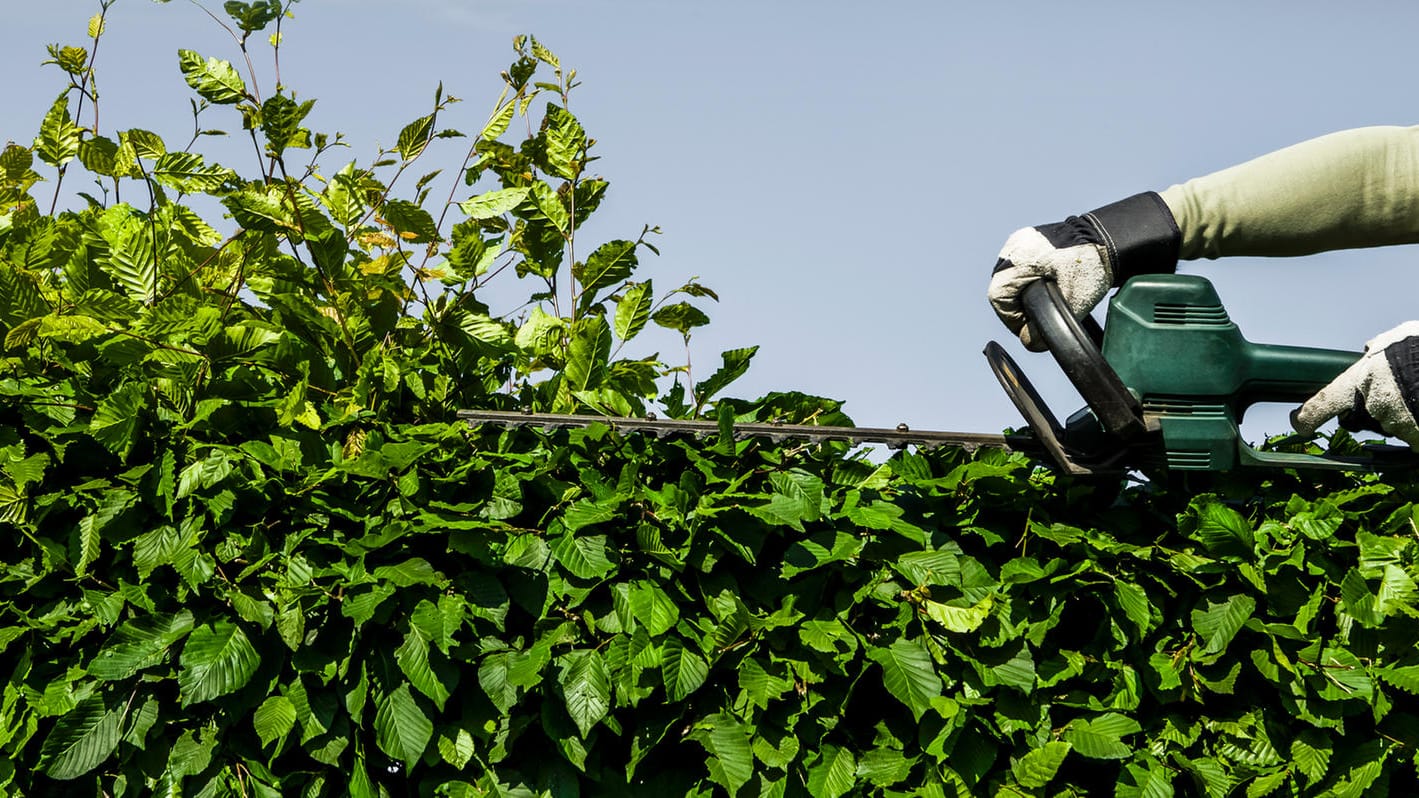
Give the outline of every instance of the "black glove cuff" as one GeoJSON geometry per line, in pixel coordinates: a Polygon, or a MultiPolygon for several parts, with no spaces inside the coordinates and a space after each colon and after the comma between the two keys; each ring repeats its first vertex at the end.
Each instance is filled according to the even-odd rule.
{"type": "Polygon", "coordinates": [[[1181,235],[1173,215],[1160,196],[1154,192],[1145,192],[1128,197],[1085,214],[1082,218],[1097,230],[1098,242],[1106,247],[1112,266],[1115,286],[1120,286],[1130,278],[1139,274],[1175,273],[1180,249],[1181,235]]]}
{"type": "Polygon", "coordinates": [[[1385,347],[1384,354],[1400,391],[1404,402],[1412,417],[1419,421],[1419,336],[1411,336],[1385,347]]]}

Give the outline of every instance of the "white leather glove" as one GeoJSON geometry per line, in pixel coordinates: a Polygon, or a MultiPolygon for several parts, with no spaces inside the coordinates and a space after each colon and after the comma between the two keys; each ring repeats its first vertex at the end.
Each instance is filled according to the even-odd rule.
{"type": "Polygon", "coordinates": [[[1419,409],[1419,320],[1405,323],[1370,340],[1361,358],[1292,414],[1293,427],[1302,434],[1312,434],[1329,419],[1338,417],[1343,428],[1353,431],[1374,430],[1402,440],[1419,450],[1419,425],[1415,422],[1419,409]]]}
{"type": "Polygon", "coordinates": [[[1039,279],[1055,279],[1069,308],[1079,320],[1089,313],[1111,289],[1137,274],[1175,271],[1181,237],[1170,210],[1156,193],[1139,194],[1058,223],[1020,229],[1010,235],[999,255],[988,289],[988,299],[1003,323],[1031,350],[1043,349],[1021,311],[1020,292],[1030,283],[1039,279]]]}

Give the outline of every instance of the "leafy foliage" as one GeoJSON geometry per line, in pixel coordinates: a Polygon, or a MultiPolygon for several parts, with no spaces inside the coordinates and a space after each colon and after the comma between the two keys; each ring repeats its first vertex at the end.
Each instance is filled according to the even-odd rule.
{"type": "MultiPolygon", "coordinates": [[[[430,113],[400,128],[395,149],[327,173],[317,165],[337,139],[302,127],[309,105],[282,91],[259,100],[260,76],[185,50],[178,66],[201,102],[238,115],[261,156],[253,177],[137,128],[105,136],[77,121],[94,68],[82,47],[53,50],[73,87],[44,116],[34,145],[0,152],[0,328],[5,346],[0,385],[0,520],[13,540],[0,559],[0,786],[10,795],[388,795],[1086,796],[1377,795],[1413,793],[1419,732],[1418,488],[1403,480],[1286,474],[1128,487],[1066,481],[1003,452],[898,452],[882,463],[841,445],[626,437],[607,427],[567,432],[465,428],[453,415],[461,407],[512,407],[844,424],[837,402],[793,393],[720,399],[753,358],[753,347],[728,351],[711,377],[620,351],[655,323],[687,339],[709,319],[692,301],[715,297],[695,280],[662,295],[639,272],[651,230],[586,248],[577,232],[609,187],[588,171],[593,143],[568,106],[576,77],[541,42],[519,37],[501,96],[469,146],[448,201],[430,201],[432,173],[401,195],[402,177],[455,131],[441,126],[455,100],[438,89],[430,113]],[[500,314],[476,297],[489,280],[521,278],[533,289],[520,315],[500,314]],[[68,171],[91,173],[103,195],[59,211],[68,171]],[[502,139],[537,98],[547,100],[517,147],[502,139]],[[220,203],[231,219],[206,221],[183,202],[198,194],[220,203]]],[[[238,46],[287,15],[289,2],[226,3],[238,46]]]]}

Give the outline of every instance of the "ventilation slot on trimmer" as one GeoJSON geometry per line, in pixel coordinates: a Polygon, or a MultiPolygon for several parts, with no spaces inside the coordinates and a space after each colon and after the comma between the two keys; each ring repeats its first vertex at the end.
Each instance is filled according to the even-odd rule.
{"type": "Polygon", "coordinates": [[[1158,303],[1153,308],[1153,321],[1158,324],[1197,325],[1223,326],[1229,324],[1230,320],[1226,310],[1220,305],[1205,305],[1158,303]]]}
{"type": "Polygon", "coordinates": [[[1179,470],[1207,470],[1211,464],[1212,456],[1210,452],[1205,451],[1174,450],[1169,448],[1166,453],[1166,463],[1170,469],[1179,470]]]}
{"type": "Polygon", "coordinates": [[[1214,403],[1204,403],[1184,397],[1152,396],[1145,396],[1142,401],[1142,406],[1145,413],[1157,415],[1182,416],[1197,418],[1226,418],[1227,410],[1225,405],[1214,403]]]}

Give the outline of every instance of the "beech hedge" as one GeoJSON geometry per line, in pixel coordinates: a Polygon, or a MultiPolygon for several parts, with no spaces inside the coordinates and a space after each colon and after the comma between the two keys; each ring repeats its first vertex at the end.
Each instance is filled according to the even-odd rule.
{"type": "MultiPolygon", "coordinates": [[[[86,127],[97,50],[113,1],[104,0],[82,46],[51,48],[66,85],[32,142],[0,151],[0,524],[11,542],[0,551],[0,791],[25,796],[930,796],[1359,796],[1415,793],[1419,713],[1417,489],[1409,477],[1282,472],[1120,483],[1071,481],[1003,451],[899,451],[884,459],[839,445],[733,439],[733,420],[849,424],[837,402],[787,391],[749,400],[723,397],[755,349],[726,351],[708,378],[653,356],[620,356],[658,329],[688,345],[715,293],[694,279],[661,294],[641,272],[654,230],[577,249],[578,228],[606,195],[608,181],[587,171],[594,143],[570,109],[576,74],[535,38],[518,37],[500,97],[472,136],[446,126],[454,100],[438,88],[429,114],[400,128],[395,148],[327,172],[338,138],[302,126],[310,105],[219,58],[178,51],[197,117],[225,112],[257,146],[248,176],[147,130],[86,127]],[[607,426],[575,431],[471,429],[454,416],[466,406],[719,418],[723,433],[706,439],[627,436],[607,426]],[[434,195],[440,172],[406,180],[447,139],[464,148],[446,201],[434,195]],[[527,303],[511,314],[492,311],[476,293],[494,279],[527,286],[527,303]],[[204,220],[190,198],[219,202],[226,216],[204,220]],[[503,141],[518,116],[531,114],[521,143],[503,141]]],[[[292,2],[225,3],[238,51],[287,18],[292,2]]]]}

